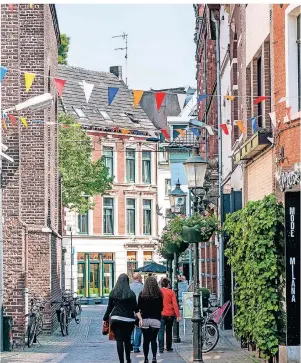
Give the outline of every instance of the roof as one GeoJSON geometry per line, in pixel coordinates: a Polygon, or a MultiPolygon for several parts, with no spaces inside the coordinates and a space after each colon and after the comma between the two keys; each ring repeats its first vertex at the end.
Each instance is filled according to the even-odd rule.
{"type": "Polygon", "coordinates": [[[103,72],[93,71],[81,68],[62,65],[59,65],[58,70],[59,77],[66,80],[60,107],[60,111],[66,112],[76,116],[80,124],[89,126],[100,127],[119,127],[131,130],[147,131],[156,130],[153,124],[141,107],[134,108],[133,103],[133,96],[132,91],[128,89],[124,82],[111,73],[107,72],[103,72]],[[94,85],[88,104],[86,101],[84,92],[82,88],[79,84],[83,80],[94,85]],[[117,87],[119,89],[111,105],[108,104],[108,87],[117,87]],[[80,118],[74,109],[80,109],[84,114],[80,118]],[[109,116],[108,120],[100,113],[105,111],[109,116]]]}

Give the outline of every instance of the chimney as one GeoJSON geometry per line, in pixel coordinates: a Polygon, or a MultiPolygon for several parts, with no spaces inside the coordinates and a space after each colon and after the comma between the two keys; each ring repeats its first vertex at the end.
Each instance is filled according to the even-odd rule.
{"type": "Polygon", "coordinates": [[[119,80],[122,80],[122,66],[111,66],[110,69],[110,73],[114,74],[119,80]]]}

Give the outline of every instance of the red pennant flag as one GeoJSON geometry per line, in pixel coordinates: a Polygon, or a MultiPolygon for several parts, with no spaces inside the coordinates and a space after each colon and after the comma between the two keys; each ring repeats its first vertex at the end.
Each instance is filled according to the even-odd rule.
{"type": "Polygon", "coordinates": [[[222,124],[220,126],[223,131],[226,135],[229,135],[229,132],[228,127],[226,123],[222,124]]]}
{"type": "Polygon", "coordinates": [[[17,126],[17,120],[15,116],[11,114],[9,114],[8,117],[11,122],[13,125],[13,126],[17,126]]]}
{"type": "Polygon", "coordinates": [[[119,127],[115,127],[114,126],[113,131],[118,131],[119,129],[119,127]]]}
{"type": "Polygon", "coordinates": [[[165,97],[166,93],[167,92],[156,92],[156,98],[157,110],[159,110],[165,97]]]}
{"type": "Polygon", "coordinates": [[[161,129],[162,134],[163,134],[166,139],[169,139],[169,135],[167,131],[165,130],[167,129],[161,129]]]}
{"type": "Polygon", "coordinates": [[[66,82],[66,80],[57,78],[55,78],[54,81],[57,91],[60,97],[62,97],[62,94],[64,86],[66,82]]]}
{"type": "Polygon", "coordinates": [[[11,12],[13,13],[14,11],[14,5],[13,4],[9,4],[8,6],[11,12]]]}
{"type": "Polygon", "coordinates": [[[258,97],[254,100],[254,104],[258,104],[265,100],[269,98],[270,97],[264,96],[260,96],[258,97]]]}

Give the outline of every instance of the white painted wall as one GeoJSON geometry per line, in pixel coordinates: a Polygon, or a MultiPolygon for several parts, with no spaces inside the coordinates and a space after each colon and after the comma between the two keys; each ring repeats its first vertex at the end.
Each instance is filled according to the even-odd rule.
{"type": "Polygon", "coordinates": [[[251,4],[249,3],[246,8],[246,65],[248,65],[267,37],[270,32],[270,4],[251,4]]]}
{"type": "Polygon", "coordinates": [[[161,169],[159,165],[158,172],[158,183],[157,181],[158,189],[158,205],[160,209],[161,207],[160,213],[164,214],[162,215],[164,216],[157,216],[158,220],[158,235],[161,236],[164,226],[165,228],[166,222],[166,209],[170,209],[170,204],[169,197],[165,195],[165,180],[167,179],[171,179],[171,174],[170,170],[166,168],[165,169],[161,169]]]}

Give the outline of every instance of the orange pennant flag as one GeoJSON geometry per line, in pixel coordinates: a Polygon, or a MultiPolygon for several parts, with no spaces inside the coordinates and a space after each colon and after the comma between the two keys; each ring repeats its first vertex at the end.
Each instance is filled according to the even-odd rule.
{"type": "Polygon", "coordinates": [[[4,130],[7,130],[7,126],[5,120],[5,118],[2,118],[2,125],[4,130]]]}
{"type": "Polygon", "coordinates": [[[243,121],[242,120],[238,120],[237,122],[236,120],[236,124],[241,132],[241,133],[245,134],[246,132],[243,121]]]}
{"type": "Polygon", "coordinates": [[[27,121],[25,117],[19,117],[20,120],[26,129],[28,126],[27,121]]]}
{"type": "Polygon", "coordinates": [[[128,134],[131,132],[127,129],[120,129],[121,133],[124,134],[128,134]]]}
{"type": "Polygon", "coordinates": [[[139,104],[144,92],[144,91],[139,90],[135,90],[133,91],[134,103],[134,108],[136,108],[139,104]]]}
{"type": "Polygon", "coordinates": [[[223,97],[226,99],[232,101],[235,99],[235,96],[231,95],[227,95],[223,97]]]}
{"type": "Polygon", "coordinates": [[[29,91],[35,78],[35,74],[25,72],[24,74],[25,80],[26,92],[30,92],[29,91]]]}
{"type": "Polygon", "coordinates": [[[17,126],[17,120],[15,116],[11,114],[9,114],[8,117],[11,122],[13,126],[17,126]]]}
{"type": "Polygon", "coordinates": [[[185,131],[181,129],[175,129],[178,133],[179,131],[179,134],[183,137],[185,137],[185,131]]]}

